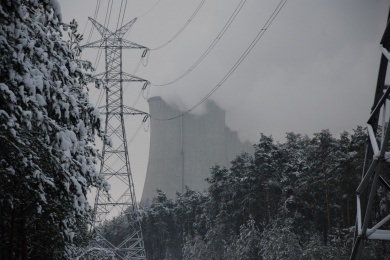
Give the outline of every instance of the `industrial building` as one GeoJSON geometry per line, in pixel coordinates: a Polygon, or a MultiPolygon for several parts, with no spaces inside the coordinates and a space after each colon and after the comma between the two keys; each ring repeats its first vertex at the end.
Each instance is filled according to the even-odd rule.
{"type": "Polygon", "coordinates": [[[174,117],[181,114],[179,110],[170,106],[160,97],[153,97],[148,100],[151,117],[151,134],[149,158],[147,172],[141,202],[146,205],[150,203],[152,198],[156,196],[156,190],[159,189],[165,192],[169,198],[174,198],[177,192],[183,192],[187,186],[193,189],[202,190],[208,187],[205,179],[210,176],[210,168],[216,164],[228,167],[230,163],[236,156],[244,151],[253,153],[253,146],[249,142],[243,143],[238,139],[237,133],[232,131],[226,127],[225,120],[225,112],[211,101],[207,105],[207,113],[200,115],[186,114],[173,120],[160,120],[174,117]]]}

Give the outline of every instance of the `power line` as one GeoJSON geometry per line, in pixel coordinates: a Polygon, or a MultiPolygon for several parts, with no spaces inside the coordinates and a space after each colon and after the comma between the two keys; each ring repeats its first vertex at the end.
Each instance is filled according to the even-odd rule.
{"type": "Polygon", "coordinates": [[[96,104],[97,107],[99,107],[103,98],[104,94],[103,86],[100,90],[98,98],[96,104]]]}
{"type": "MultiPolygon", "coordinates": [[[[107,11],[109,8],[109,14],[108,11],[106,12],[104,24],[104,25],[107,29],[109,24],[110,23],[113,5],[114,1],[113,0],[109,0],[107,7],[107,11]],[[108,15],[108,20],[107,17],[107,13],[108,15]],[[110,4],[111,2],[111,6],[110,4]]],[[[120,28],[122,27],[127,6],[128,0],[126,0],[125,5],[123,12],[123,13],[122,12],[123,1],[123,0],[121,2],[120,9],[120,13],[119,13],[116,27],[115,32],[118,30],[119,23],[121,14],[121,12],[122,14],[122,17],[120,28]]],[[[95,60],[94,66],[95,68],[99,65],[102,51],[99,49],[97,57],[95,60]]]]}
{"type": "MultiPolygon", "coordinates": [[[[115,32],[117,31],[119,24],[119,22],[121,17],[123,2],[123,0],[121,2],[121,3],[119,11],[119,13],[116,27],[115,32]]],[[[124,11],[125,13],[125,10],[124,11]]]]}
{"type": "MultiPolygon", "coordinates": [[[[96,21],[100,8],[101,4],[101,0],[97,0],[96,3],[95,9],[93,17],[96,21]]],[[[90,43],[90,41],[92,37],[94,31],[94,27],[91,23],[91,29],[89,33],[88,38],[86,42],[86,44],[90,43]]],[[[89,19],[88,19],[85,24],[85,26],[83,31],[83,35],[84,35],[89,21],[89,19]]],[[[101,88],[99,95],[98,100],[102,98],[100,97],[103,91],[101,88]]],[[[100,48],[97,57],[99,56],[99,52],[101,51],[100,48]]],[[[99,100],[96,104],[97,104],[101,102],[99,100]]],[[[81,53],[80,59],[82,58],[82,54],[81,53]]],[[[95,65],[96,65],[96,59],[95,61],[95,65]]],[[[96,69],[96,66],[94,66],[95,67],[96,69]]]]}
{"type": "MultiPolygon", "coordinates": [[[[128,0],[125,1],[125,5],[123,0],[122,0],[120,6],[120,11],[119,13],[117,22],[115,32],[120,28],[123,26],[124,19],[127,8],[128,0]],[[124,4],[123,13],[122,11],[123,3],[124,4]],[[119,26],[119,21],[121,21],[121,22],[119,26]]],[[[107,10],[110,9],[110,14],[106,13],[104,24],[107,28],[110,21],[111,12],[113,3],[113,1],[112,1],[110,6],[110,0],[107,6],[107,10]]],[[[99,65],[102,54],[102,49],[99,49],[94,64],[95,69],[98,65],[99,65]]],[[[97,106],[100,106],[104,96],[104,91],[105,90],[101,89],[97,100],[97,106]]],[[[133,73],[133,75],[135,75],[139,68],[142,62],[143,58],[141,58],[136,67],[133,73]]],[[[143,93],[144,89],[140,91],[139,96],[143,93]]],[[[139,97],[134,103],[134,106],[138,101],[139,97]]],[[[130,84],[129,82],[127,86],[131,85],[130,84]]],[[[125,88],[124,91],[125,92],[127,88],[125,88]]]]}
{"type": "MultiPolygon", "coordinates": [[[[144,119],[138,127],[136,131],[133,135],[128,142],[128,145],[129,147],[134,140],[140,131],[142,127],[145,123],[146,122],[145,117],[144,119]]],[[[147,132],[146,130],[145,132],[147,132]]]]}
{"type": "Polygon", "coordinates": [[[123,26],[124,19],[127,8],[128,0],[126,0],[126,1],[123,14],[122,16],[121,27],[123,26]]]}
{"type": "MultiPolygon", "coordinates": [[[[109,0],[107,4],[107,10],[105,16],[104,25],[107,29],[109,24],[111,16],[113,3],[113,0],[109,0]],[[110,4],[111,2],[111,6],[110,4]],[[109,13],[108,11],[109,9],[109,13]]],[[[101,57],[102,53],[103,52],[101,48],[99,48],[98,51],[94,64],[94,68],[97,68],[100,62],[101,57]]],[[[100,106],[100,104],[104,96],[104,94],[103,87],[100,91],[98,99],[96,104],[98,105],[96,106],[100,106]]],[[[95,12],[95,16],[94,18],[95,20],[97,16],[97,12],[95,12]]],[[[122,0],[122,4],[123,2],[123,0],[122,0]]],[[[94,28],[94,26],[91,27],[94,28]]],[[[119,22],[119,17],[118,20],[119,22]]]]}
{"type": "MultiPolygon", "coordinates": [[[[94,17],[95,21],[97,16],[97,15],[100,9],[101,0],[97,0],[95,8],[94,17]]],[[[88,44],[89,43],[92,36],[94,29],[94,27],[91,23],[91,29],[89,33],[88,40],[87,39],[86,44],[88,44]]],[[[85,35],[85,33],[89,20],[90,19],[88,19],[85,24],[84,29],[82,35],[85,35]]],[[[84,53],[81,53],[80,58],[81,59],[83,54],[84,53]]]]}
{"type": "MultiPolygon", "coordinates": [[[[219,33],[214,40],[206,50],[195,62],[189,69],[174,80],[167,83],[161,84],[151,84],[157,86],[164,86],[172,84],[183,78],[199,65],[208,55],[217,44],[231,25],[246,2],[246,0],[241,0],[228,20],[222,29],[219,33]]],[[[167,44],[179,35],[188,25],[193,18],[199,11],[205,0],[203,0],[199,5],[185,25],[179,31],[171,40],[166,43],[167,44]]],[[[99,52],[95,61],[95,67],[100,63],[101,52],[99,52]]],[[[98,100],[99,106],[102,100],[102,96],[100,94],[98,100]]],[[[139,94],[138,96],[135,103],[137,103],[139,99],[139,94]]],[[[123,22],[124,13],[121,21],[123,22]]],[[[122,0],[121,7],[124,1],[122,0]]],[[[119,17],[118,20],[119,23],[119,17]]],[[[118,28],[118,22],[117,25],[118,28]]],[[[126,3],[127,5],[127,0],[126,3]]],[[[119,16],[120,18],[120,13],[119,16]]],[[[107,19],[107,14],[106,17],[107,19]]]]}
{"type": "Polygon", "coordinates": [[[124,19],[126,10],[127,10],[127,6],[128,0],[126,0],[125,5],[123,9],[123,14],[122,12],[123,0],[121,2],[120,8],[116,27],[115,32],[120,28],[123,26],[124,19]],[[121,23],[119,28],[119,22],[121,19],[121,23]],[[122,19],[119,18],[121,18],[121,12],[122,14],[122,19]]]}
{"type": "Polygon", "coordinates": [[[179,118],[192,111],[198,107],[203,103],[223,85],[226,81],[234,72],[239,66],[251,51],[257,43],[260,40],[279,13],[284,6],[288,0],[281,0],[278,5],[273,12],[261,29],[244,52],[228,72],[210,92],[189,109],[182,113],[176,116],[169,118],[162,119],[160,118],[155,118],[151,115],[149,116],[155,120],[159,120],[164,121],[173,120],[179,118]]]}
{"type": "MultiPolygon", "coordinates": [[[[138,101],[144,90],[145,89],[141,89],[141,90],[138,95],[134,102],[133,103],[131,107],[134,108],[135,106],[138,102],[138,101]]],[[[133,72],[133,75],[135,75],[139,69],[143,59],[142,56],[138,63],[136,67],[133,72]]],[[[127,89],[127,88],[130,84],[132,82],[129,82],[125,88],[124,87],[123,93],[125,93],[127,89]]]]}
{"type": "MultiPolygon", "coordinates": [[[[98,12],[99,12],[101,0],[98,0],[96,3],[96,5],[94,15],[94,19],[96,19],[98,12]]],[[[87,44],[89,43],[93,33],[94,28],[92,24],[91,25],[91,30],[90,30],[87,42],[87,44]]],[[[90,21],[88,20],[87,20],[83,33],[83,35],[85,31],[88,23],[90,21]]]]}
{"type": "Polygon", "coordinates": [[[157,50],[162,48],[169,44],[181,34],[191,22],[193,19],[197,14],[203,5],[205,1],[206,0],[201,0],[200,4],[199,4],[194,12],[184,25],[183,25],[175,35],[166,42],[163,44],[159,46],[154,48],[150,48],[150,50],[157,50]]]}
{"type": "MultiPolygon", "coordinates": [[[[103,99],[104,95],[104,93],[103,88],[102,88],[99,94],[98,100],[96,104],[97,104],[98,108],[99,107],[103,99]]],[[[137,72],[142,62],[143,58],[141,58],[138,63],[136,67],[133,72],[133,74],[134,76],[137,72]]],[[[128,87],[131,83],[132,82],[128,82],[125,88],[124,87],[123,93],[125,93],[128,87]]],[[[138,101],[139,100],[135,101],[132,107],[136,106],[135,105],[138,101]]],[[[144,90],[143,88],[139,94],[139,96],[141,95],[144,90]]]]}
{"type": "Polygon", "coordinates": [[[159,0],[153,5],[155,6],[151,6],[153,7],[137,18],[141,18],[145,16],[153,10],[154,10],[156,6],[160,3],[161,0],[159,0]]]}
{"type": "MultiPolygon", "coordinates": [[[[112,9],[113,1],[111,0],[109,0],[107,6],[107,10],[105,15],[104,26],[104,27],[108,28],[108,25],[110,20],[112,9]],[[110,2],[111,4],[111,9],[110,6],[110,2]]],[[[94,64],[94,68],[97,68],[98,64],[99,65],[102,52],[102,51],[99,47],[98,53],[95,60],[94,64]]],[[[94,28],[93,25],[92,28],[94,28]]]]}
{"type": "MultiPolygon", "coordinates": [[[[127,143],[129,147],[135,139],[143,126],[144,130],[145,133],[149,131],[150,125],[150,123],[147,119],[150,117],[147,115],[146,115],[143,120],[137,128],[135,132],[134,132],[132,136],[127,143]],[[145,125],[147,121],[148,121],[148,126],[146,129],[145,125]]],[[[117,162],[118,162],[119,158],[118,158],[110,164],[111,169],[117,162]]]]}
{"type": "Polygon", "coordinates": [[[108,26],[110,22],[111,14],[112,12],[113,0],[109,0],[108,2],[107,11],[109,8],[109,13],[108,18],[107,20],[107,14],[108,12],[106,12],[105,20],[104,23],[104,27],[108,28],[108,26]],[[111,2],[111,7],[110,5],[111,2]]]}
{"type": "Polygon", "coordinates": [[[183,78],[195,69],[208,55],[217,44],[219,41],[223,36],[233,22],[240,11],[245,4],[247,0],[241,0],[239,4],[237,6],[233,13],[228,20],[222,29],[214,40],[202,55],[196,61],[190,68],[178,77],[175,79],[169,82],[162,84],[156,84],[152,83],[153,86],[166,86],[174,83],[178,81],[183,78]]]}

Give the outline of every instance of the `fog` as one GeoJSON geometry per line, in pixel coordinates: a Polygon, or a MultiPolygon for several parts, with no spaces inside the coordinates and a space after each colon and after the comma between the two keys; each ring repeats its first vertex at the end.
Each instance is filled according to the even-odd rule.
{"type": "MultiPolygon", "coordinates": [[[[296,0],[288,1],[251,52],[225,83],[210,98],[226,111],[227,126],[238,132],[241,139],[255,143],[263,133],[283,142],[286,132],[298,132],[310,135],[323,129],[330,129],[335,136],[344,130],[351,130],[358,125],[365,125],[372,104],[380,56],[379,42],[385,27],[389,3],[383,0],[296,0]]],[[[277,6],[280,1],[268,0],[247,0],[232,24],[207,57],[184,78],[168,86],[150,86],[149,96],[160,95],[169,103],[177,106],[185,111],[194,105],[213,89],[232,67],[253,40],[277,6]]],[[[147,66],[141,65],[136,75],[158,85],[174,80],[191,67],[211,44],[229,19],[241,1],[235,0],[207,0],[182,33],[164,47],[150,52],[147,66]]],[[[139,18],[127,35],[127,39],[152,49],[166,43],[179,31],[202,1],[154,0],[127,0],[124,24],[137,16],[139,18]]],[[[93,17],[98,3],[100,7],[96,17],[97,21],[104,24],[110,1],[91,1],[61,0],[64,22],[74,18],[78,21],[80,30],[88,40],[92,25],[87,20],[88,16],[93,17]]],[[[141,130],[129,146],[137,197],[140,198],[146,169],[149,145],[148,133],[141,130]]],[[[141,51],[131,50],[124,58],[125,71],[133,73],[141,57],[141,51]]],[[[117,0],[113,5],[108,26],[113,32],[116,28],[121,1],[117,0]]],[[[128,106],[133,105],[142,85],[128,86],[125,98],[128,106]]],[[[129,141],[143,118],[129,117],[126,124],[129,141]]],[[[82,57],[96,62],[97,49],[87,49],[82,57]]],[[[135,108],[148,112],[146,100],[141,97],[135,108]]],[[[104,57],[97,64],[98,71],[104,71],[104,57]]],[[[96,100],[100,92],[91,88],[91,97],[96,100]]],[[[191,112],[200,114],[205,112],[204,105],[191,112]]],[[[99,39],[99,33],[94,30],[90,41],[99,39]]]]}

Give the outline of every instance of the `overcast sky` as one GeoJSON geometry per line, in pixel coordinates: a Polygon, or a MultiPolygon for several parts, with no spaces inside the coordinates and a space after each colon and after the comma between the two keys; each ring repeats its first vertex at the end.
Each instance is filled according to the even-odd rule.
{"type": "MultiPolygon", "coordinates": [[[[385,27],[389,4],[387,0],[289,0],[264,35],[241,65],[211,98],[227,112],[227,124],[232,129],[238,131],[240,138],[254,142],[258,140],[261,132],[283,142],[286,132],[293,131],[310,135],[323,129],[329,129],[336,135],[345,130],[351,130],[358,125],[365,125],[372,103],[380,57],[379,42],[385,27]]],[[[149,95],[161,95],[167,102],[175,104],[184,110],[190,108],[207,94],[225,75],[249,45],[279,3],[274,0],[248,0],[229,29],[202,63],[184,78],[171,85],[163,87],[151,87],[149,95]]],[[[206,0],[196,16],[181,34],[167,46],[151,52],[147,67],[141,66],[136,75],[155,84],[161,84],[172,81],[186,71],[204,52],[214,40],[238,5],[240,0],[206,0]]],[[[128,0],[124,22],[140,17],[125,38],[152,49],[169,41],[186,22],[200,4],[202,0],[128,0]]],[[[129,147],[137,198],[140,199],[146,170],[149,146],[149,134],[141,130],[129,147]]],[[[75,18],[79,24],[79,31],[84,33],[87,40],[92,24],[87,21],[87,16],[93,17],[98,0],[60,0],[64,22],[75,18]]],[[[125,57],[124,65],[127,72],[132,73],[139,61],[142,51],[132,49],[125,57]]],[[[131,106],[141,89],[141,85],[133,85],[126,92],[126,103],[131,106]]],[[[119,13],[120,0],[114,0],[109,29],[115,30],[119,13]]],[[[129,117],[127,121],[127,134],[129,140],[143,118],[129,117]]],[[[110,0],[102,0],[96,20],[103,24],[110,0]]],[[[82,57],[94,61],[98,50],[86,50],[82,57]]],[[[135,108],[148,111],[147,103],[142,96],[135,108]]],[[[99,35],[95,29],[91,40],[99,40],[99,35]]],[[[104,63],[101,58],[98,68],[102,71],[104,63]]],[[[95,90],[92,94],[95,101],[99,92],[95,90]]],[[[193,113],[204,113],[202,106],[193,113]]]]}

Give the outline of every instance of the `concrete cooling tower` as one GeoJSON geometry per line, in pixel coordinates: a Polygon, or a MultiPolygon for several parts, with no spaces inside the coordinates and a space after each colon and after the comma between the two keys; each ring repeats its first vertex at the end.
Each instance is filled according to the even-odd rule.
{"type": "MultiPolygon", "coordinates": [[[[253,153],[253,146],[249,143],[242,143],[238,138],[236,133],[228,129],[225,124],[225,112],[218,107],[213,103],[209,103],[207,109],[207,113],[201,116],[187,114],[179,118],[167,121],[152,119],[150,129],[151,133],[149,158],[147,172],[141,202],[147,204],[151,202],[152,198],[156,196],[156,188],[165,192],[169,198],[174,198],[177,192],[184,192],[185,186],[199,190],[203,190],[208,187],[205,179],[210,176],[210,168],[216,164],[223,166],[229,167],[231,161],[239,154],[244,151],[253,153]]],[[[150,110],[150,114],[155,118],[169,118],[179,115],[180,111],[171,107],[159,97],[153,97],[148,100],[150,110]]]]}

